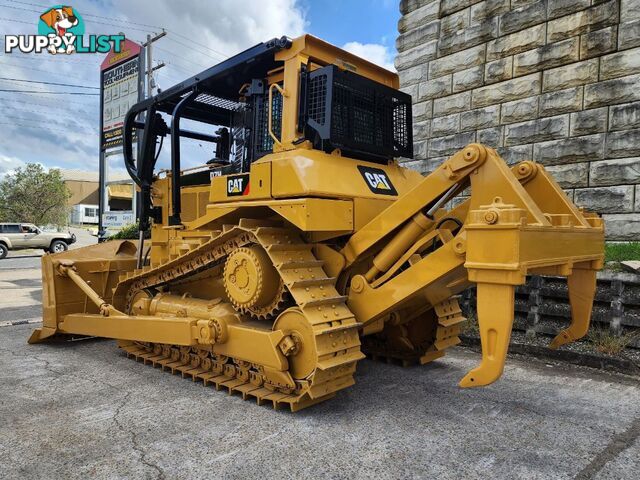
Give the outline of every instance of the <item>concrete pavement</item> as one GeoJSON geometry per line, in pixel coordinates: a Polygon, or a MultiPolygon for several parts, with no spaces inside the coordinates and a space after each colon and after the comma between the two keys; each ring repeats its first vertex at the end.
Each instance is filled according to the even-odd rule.
{"type": "Polygon", "coordinates": [[[0,405],[0,470],[5,478],[200,478],[465,478],[586,478],[613,479],[636,478],[640,463],[640,386],[637,379],[588,370],[541,363],[531,359],[510,358],[503,380],[486,389],[460,390],[455,383],[478,361],[478,355],[459,348],[431,366],[404,368],[368,361],[360,363],[355,385],[330,401],[295,414],[254,404],[125,358],[112,341],[87,341],[29,346],[25,343],[33,325],[0,327],[0,385],[2,401],[0,405]]]}
{"type": "MultiPolygon", "coordinates": [[[[41,256],[45,253],[41,250],[10,251],[8,257],[0,261],[0,312],[0,326],[12,322],[22,322],[41,318],[41,292],[42,288],[41,273],[41,256]]],[[[77,240],[69,249],[75,249],[97,243],[97,238],[90,235],[86,230],[72,227],[70,231],[76,235],[77,240]]]]}
{"type": "Polygon", "coordinates": [[[19,268],[14,266],[17,259],[5,259],[0,261],[0,325],[18,321],[25,321],[31,319],[41,319],[42,280],[40,268],[19,268]],[[10,265],[9,269],[4,267],[10,265]]]}

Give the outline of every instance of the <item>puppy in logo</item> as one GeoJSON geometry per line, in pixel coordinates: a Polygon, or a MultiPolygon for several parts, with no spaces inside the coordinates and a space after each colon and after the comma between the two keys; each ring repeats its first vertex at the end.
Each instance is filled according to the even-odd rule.
{"type": "MultiPolygon", "coordinates": [[[[78,20],[73,11],[73,8],[69,6],[63,6],[60,8],[52,8],[40,16],[41,20],[48,26],[54,30],[55,34],[52,33],[48,35],[50,38],[70,36],[71,33],[67,34],[67,30],[77,25],[78,25],[78,20]]],[[[52,40],[47,50],[52,54],[63,53],[71,54],[75,51],[75,47],[73,44],[63,45],[59,50],[56,46],[52,40]]]]}

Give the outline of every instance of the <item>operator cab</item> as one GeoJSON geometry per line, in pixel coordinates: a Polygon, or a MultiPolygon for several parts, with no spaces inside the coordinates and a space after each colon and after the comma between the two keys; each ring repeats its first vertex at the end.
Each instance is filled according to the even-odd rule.
{"type": "Polygon", "coordinates": [[[168,218],[169,225],[181,225],[181,187],[208,185],[213,177],[249,173],[254,162],[271,153],[301,148],[312,149],[384,165],[398,157],[412,158],[411,96],[398,90],[398,78],[395,74],[309,35],[292,40],[284,37],[259,44],[160,93],[133,106],[126,115],[124,126],[124,152],[126,169],[142,191],[141,227],[146,227],[149,216],[158,217],[151,205],[150,192],[155,166],[164,137],[169,137],[171,152],[171,214],[168,218]],[[183,170],[181,163],[181,138],[188,138],[213,144],[215,153],[211,157],[202,159],[202,168],[183,170]],[[204,127],[198,132],[180,127],[182,118],[197,122],[204,127]],[[139,161],[134,161],[132,144],[136,128],[141,145],[139,161]]]}

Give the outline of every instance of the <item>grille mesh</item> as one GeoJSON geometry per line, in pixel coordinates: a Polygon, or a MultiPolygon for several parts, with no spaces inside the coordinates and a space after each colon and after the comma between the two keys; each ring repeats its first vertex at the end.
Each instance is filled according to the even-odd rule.
{"type": "MultiPolygon", "coordinates": [[[[254,149],[258,155],[262,155],[271,152],[273,148],[273,140],[268,132],[268,110],[266,106],[269,98],[265,95],[264,102],[260,102],[256,113],[257,117],[255,137],[256,144],[254,149]]],[[[272,130],[275,136],[281,138],[282,114],[283,102],[282,96],[278,90],[274,89],[272,97],[272,105],[271,109],[272,119],[272,130]]]]}
{"type": "Polygon", "coordinates": [[[310,77],[307,110],[308,119],[314,121],[309,125],[314,128],[322,144],[316,147],[326,149],[336,148],[382,158],[399,157],[413,157],[411,114],[411,96],[351,72],[342,71],[332,65],[312,72],[310,77]]]}
{"type": "Polygon", "coordinates": [[[325,117],[327,94],[327,75],[322,75],[311,79],[309,83],[309,97],[308,114],[309,118],[319,123],[324,125],[325,121],[325,117]]]}
{"type": "Polygon", "coordinates": [[[242,104],[237,102],[221,98],[205,93],[201,93],[195,98],[195,102],[201,103],[225,109],[230,110],[236,110],[242,106],[242,104]]]}

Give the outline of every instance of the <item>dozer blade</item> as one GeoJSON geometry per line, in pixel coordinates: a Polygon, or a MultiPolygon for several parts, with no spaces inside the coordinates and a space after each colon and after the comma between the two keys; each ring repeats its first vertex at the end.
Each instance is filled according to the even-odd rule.
{"type": "Polygon", "coordinates": [[[28,341],[31,344],[43,342],[57,334],[64,334],[60,327],[66,315],[72,313],[81,313],[98,314],[100,310],[89,298],[86,293],[75,284],[71,277],[61,274],[60,266],[64,264],[73,265],[78,277],[84,278],[95,292],[99,292],[106,302],[124,307],[124,298],[113,298],[112,293],[120,275],[133,270],[135,266],[137,243],[127,240],[114,240],[56,254],[48,254],[42,257],[43,301],[43,326],[34,330],[28,341]]]}

